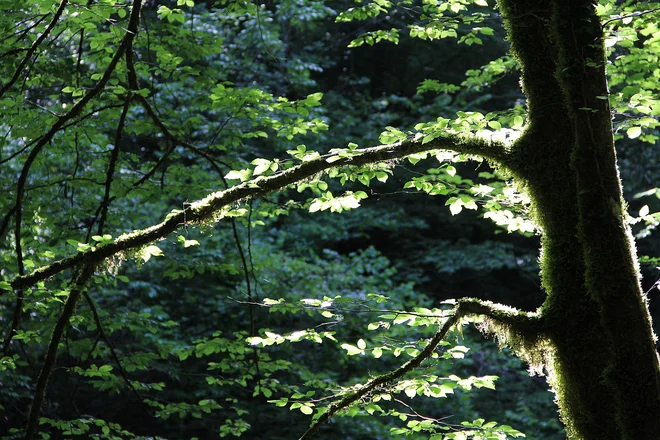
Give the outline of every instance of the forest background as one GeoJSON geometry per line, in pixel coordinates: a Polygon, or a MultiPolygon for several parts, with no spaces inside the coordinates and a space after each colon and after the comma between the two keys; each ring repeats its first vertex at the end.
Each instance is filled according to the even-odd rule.
{"type": "MultiPolygon", "coordinates": [[[[74,253],[100,249],[121,236],[180,213],[211,193],[328,152],[348,156],[358,148],[388,143],[422,123],[442,119],[515,139],[525,122],[525,98],[519,87],[519,66],[510,54],[498,10],[484,0],[436,2],[447,12],[445,20],[429,19],[428,2],[277,1],[260,4],[237,1],[149,1],[142,4],[139,24],[134,18],[135,1],[3,1],[0,78],[2,115],[0,224],[3,286],[7,293],[0,298],[3,355],[0,367],[0,439],[23,438],[48,344],[76,281],[60,274],[24,290],[12,290],[11,280],[74,253]],[[132,62],[115,62],[120,47],[132,62]]],[[[298,438],[306,431],[317,410],[375,376],[394,369],[420,353],[455,298],[472,297],[533,311],[543,303],[538,260],[539,239],[525,197],[485,161],[443,152],[420,155],[355,172],[341,171],[314,175],[286,190],[243,201],[204,223],[184,220],[174,235],[113,257],[87,275],[91,280],[63,333],[38,419],[37,438],[298,438]]],[[[469,327],[454,330],[434,359],[426,359],[419,369],[353,404],[321,430],[321,438],[495,438],[565,439],[546,379],[528,374],[528,365],[469,327]]],[[[652,233],[659,220],[660,154],[657,149],[657,77],[640,76],[637,94],[625,90],[627,110],[615,106],[614,130],[631,225],[638,239],[644,292],[649,292],[651,313],[660,316],[653,292],[658,280],[660,241],[652,233]]],[[[657,28],[639,28],[659,18],[654,2],[601,2],[611,60],[626,58],[651,67],[656,60],[635,57],[635,49],[659,40],[657,28]]]]}

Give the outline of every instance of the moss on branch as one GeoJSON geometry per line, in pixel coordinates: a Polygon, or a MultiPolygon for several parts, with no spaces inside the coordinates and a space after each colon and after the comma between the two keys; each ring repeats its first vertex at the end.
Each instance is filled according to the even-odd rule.
{"type": "Polygon", "coordinates": [[[287,169],[269,176],[260,176],[225,190],[216,192],[192,204],[185,209],[168,215],[164,221],[145,229],[139,230],[120,236],[114,242],[82,252],[41,267],[26,275],[18,276],[9,281],[13,289],[26,288],[82,263],[89,264],[98,264],[107,258],[140,248],[152,242],[162,239],[187,224],[201,223],[218,217],[226,209],[236,203],[247,199],[258,198],[296,183],[330,169],[345,166],[359,166],[402,158],[412,154],[433,150],[451,150],[461,154],[480,156],[500,165],[507,166],[508,154],[503,144],[479,138],[475,136],[453,135],[437,138],[426,143],[422,143],[421,139],[409,139],[389,145],[354,150],[350,156],[342,157],[340,153],[328,154],[287,169]]]}
{"type": "Polygon", "coordinates": [[[549,364],[551,350],[552,345],[544,323],[543,315],[538,312],[527,312],[503,305],[471,298],[465,298],[458,301],[462,315],[467,316],[481,317],[482,321],[476,327],[485,335],[494,339],[499,346],[509,348],[519,357],[529,364],[530,373],[542,375],[548,372],[552,368],[549,364]]]}

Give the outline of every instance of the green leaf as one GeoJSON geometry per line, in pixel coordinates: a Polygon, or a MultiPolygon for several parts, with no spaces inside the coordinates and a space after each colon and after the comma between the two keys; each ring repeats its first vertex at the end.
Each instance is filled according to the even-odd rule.
{"type": "Polygon", "coordinates": [[[248,169],[244,170],[239,170],[241,171],[233,170],[231,171],[225,175],[225,178],[229,180],[239,180],[243,182],[248,180],[252,174],[252,171],[248,169]]]}
{"type": "Polygon", "coordinates": [[[183,236],[179,235],[176,240],[185,247],[183,248],[189,248],[187,247],[199,245],[201,244],[196,240],[188,240],[183,236]]]}
{"type": "Polygon", "coordinates": [[[487,125],[494,130],[500,130],[501,128],[501,124],[497,121],[489,121],[487,125]]]}
{"type": "Polygon", "coordinates": [[[257,166],[254,170],[253,175],[257,176],[269,170],[272,162],[270,160],[259,158],[255,159],[250,163],[257,166]]]}
{"type": "Polygon", "coordinates": [[[642,132],[642,130],[640,126],[635,126],[628,128],[626,131],[627,136],[631,139],[634,139],[640,136],[642,132]]]}
{"type": "Polygon", "coordinates": [[[512,128],[516,128],[514,129],[521,128],[523,125],[524,121],[522,117],[518,115],[516,115],[513,120],[512,128]]]}
{"type": "Polygon", "coordinates": [[[341,347],[346,350],[348,355],[351,356],[362,354],[364,353],[363,350],[350,344],[344,343],[345,344],[341,344],[341,347]]]}
{"type": "Polygon", "coordinates": [[[395,143],[406,139],[406,134],[400,130],[394,127],[388,126],[385,132],[381,133],[379,137],[379,142],[386,145],[395,143]]]}
{"type": "Polygon", "coordinates": [[[162,250],[158,247],[155,245],[148,245],[141,251],[140,255],[141,259],[145,262],[148,262],[152,256],[162,256],[163,254],[162,250]]]}

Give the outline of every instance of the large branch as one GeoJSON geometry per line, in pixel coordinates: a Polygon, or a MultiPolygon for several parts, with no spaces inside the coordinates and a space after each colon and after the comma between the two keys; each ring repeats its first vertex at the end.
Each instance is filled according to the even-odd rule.
{"type": "Polygon", "coordinates": [[[529,312],[523,311],[504,305],[474,298],[463,298],[459,300],[460,309],[465,316],[475,316],[487,318],[491,323],[499,326],[506,327],[519,336],[527,338],[532,341],[545,336],[544,332],[542,315],[536,312],[529,312]]]}
{"type": "Polygon", "coordinates": [[[454,151],[461,154],[480,156],[506,166],[508,159],[508,154],[503,144],[468,135],[451,135],[422,143],[421,139],[411,138],[394,144],[354,150],[350,157],[341,157],[341,153],[329,154],[314,159],[267,177],[261,176],[223,191],[216,192],[178,212],[170,215],[162,222],[151,227],[121,236],[111,243],[97,247],[93,250],[84,251],[39,268],[28,274],[15,277],[9,282],[13,289],[26,288],[82,263],[91,264],[98,264],[107,258],[129,250],[137,249],[152,242],[164,238],[186,224],[208,221],[218,215],[222,209],[242,200],[260,197],[330,169],[345,166],[356,166],[399,159],[409,155],[437,149],[454,151]]]}

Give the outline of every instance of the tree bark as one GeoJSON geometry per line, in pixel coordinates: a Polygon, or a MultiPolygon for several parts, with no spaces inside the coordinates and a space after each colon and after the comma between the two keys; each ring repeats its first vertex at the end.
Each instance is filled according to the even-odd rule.
{"type": "Polygon", "coordinates": [[[500,0],[500,6],[514,52],[522,67],[522,85],[528,100],[527,129],[512,149],[518,163],[519,179],[532,196],[534,215],[542,230],[541,270],[547,298],[541,310],[544,326],[554,348],[546,366],[569,438],[594,440],[651,439],[660,437],[660,407],[659,366],[646,299],[641,289],[633,239],[627,224],[614,146],[605,69],[606,61],[601,23],[595,12],[595,4],[588,0],[500,0]]]}

